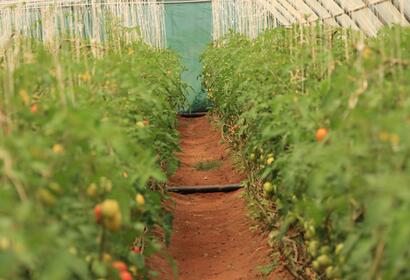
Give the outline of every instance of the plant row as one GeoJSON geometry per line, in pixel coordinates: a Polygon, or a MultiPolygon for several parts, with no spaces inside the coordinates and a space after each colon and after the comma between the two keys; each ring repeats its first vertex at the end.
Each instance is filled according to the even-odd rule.
{"type": "Polygon", "coordinates": [[[233,33],[208,49],[203,56],[204,68],[204,85],[213,104],[213,110],[224,126],[233,146],[240,152],[248,172],[247,192],[256,211],[254,215],[265,222],[271,230],[270,239],[281,244],[293,270],[307,278],[334,279],[409,279],[410,193],[410,29],[395,27],[383,30],[377,38],[365,38],[356,32],[319,25],[310,27],[281,28],[266,32],[253,41],[233,33]]]}
{"type": "Polygon", "coordinates": [[[183,102],[180,64],[175,55],[168,51],[154,49],[141,42],[128,43],[116,38],[102,46],[96,46],[89,42],[62,40],[52,46],[19,37],[1,54],[0,147],[0,279],[147,279],[152,271],[145,267],[146,258],[160,250],[160,246],[169,239],[172,217],[160,204],[167,197],[161,192],[167,176],[175,170],[177,162],[173,152],[178,149],[175,111],[183,102]],[[103,56],[95,57],[91,51],[98,47],[103,56]],[[164,235],[154,234],[159,228],[164,235]]]}

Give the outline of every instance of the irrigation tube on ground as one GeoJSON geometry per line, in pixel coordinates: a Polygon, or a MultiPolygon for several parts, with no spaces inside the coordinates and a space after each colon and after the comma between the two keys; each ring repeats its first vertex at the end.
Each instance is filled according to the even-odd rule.
{"type": "Polygon", "coordinates": [[[191,186],[168,186],[167,189],[169,192],[173,192],[183,194],[203,193],[222,192],[229,192],[237,190],[243,188],[242,183],[237,183],[239,184],[218,185],[213,185],[191,186]]]}

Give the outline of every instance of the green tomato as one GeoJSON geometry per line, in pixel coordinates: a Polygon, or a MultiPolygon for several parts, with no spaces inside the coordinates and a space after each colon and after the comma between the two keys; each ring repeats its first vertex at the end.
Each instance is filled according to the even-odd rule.
{"type": "Polygon", "coordinates": [[[36,195],[37,197],[40,201],[42,203],[45,205],[50,207],[55,205],[56,203],[56,199],[52,193],[46,189],[42,188],[41,188],[37,191],[36,195]]]}
{"type": "Polygon", "coordinates": [[[329,254],[330,250],[329,246],[322,246],[320,250],[321,254],[329,254]]]}
{"type": "Polygon", "coordinates": [[[319,243],[318,241],[310,241],[308,245],[308,251],[310,255],[314,257],[317,256],[318,253],[319,243]]]}
{"type": "Polygon", "coordinates": [[[306,231],[305,236],[308,239],[312,239],[316,236],[316,232],[314,226],[309,226],[308,230],[306,231]]]}
{"type": "Polygon", "coordinates": [[[268,193],[273,193],[274,189],[273,185],[271,185],[273,184],[269,182],[265,182],[263,186],[265,192],[268,193]]]}
{"type": "Polygon", "coordinates": [[[330,266],[326,268],[325,273],[327,278],[330,279],[334,279],[338,277],[339,276],[339,272],[338,269],[333,267],[334,266],[330,266]]]}
{"type": "Polygon", "coordinates": [[[344,244],[343,243],[339,243],[339,245],[338,243],[335,249],[335,253],[336,255],[340,255],[340,254],[342,251],[344,247],[344,244]]]}
{"type": "Polygon", "coordinates": [[[326,267],[330,265],[331,264],[331,260],[329,256],[325,254],[321,255],[317,258],[317,260],[322,267],[326,267]]]}
{"type": "Polygon", "coordinates": [[[11,243],[10,239],[9,239],[5,237],[0,237],[0,251],[5,251],[9,249],[11,245],[11,243]]]}
{"type": "Polygon", "coordinates": [[[312,266],[315,271],[319,271],[320,269],[320,265],[318,261],[316,260],[312,262],[312,266]]]}
{"type": "Polygon", "coordinates": [[[62,194],[63,192],[62,188],[61,187],[58,183],[53,182],[49,184],[49,189],[58,194],[62,194]]]}

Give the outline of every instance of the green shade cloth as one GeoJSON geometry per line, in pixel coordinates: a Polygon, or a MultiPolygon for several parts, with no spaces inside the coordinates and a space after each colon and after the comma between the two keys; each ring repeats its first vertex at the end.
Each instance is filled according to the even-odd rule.
{"type": "Polygon", "coordinates": [[[208,108],[208,102],[206,94],[202,89],[200,77],[202,66],[200,62],[200,56],[212,39],[212,10],[211,3],[181,3],[177,4],[165,3],[165,18],[167,42],[167,47],[174,50],[180,55],[187,70],[182,73],[182,79],[191,87],[186,91],[187,99],[187,105],[180,110],[184,112],[190,111],[195,112],[203,111],[208,108]]]}

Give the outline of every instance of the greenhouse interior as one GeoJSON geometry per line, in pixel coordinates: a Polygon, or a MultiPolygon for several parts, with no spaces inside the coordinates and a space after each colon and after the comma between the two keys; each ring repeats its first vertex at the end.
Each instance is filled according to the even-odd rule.
{"type": "Polygon", "coordinates": [[[0,0],[0,280],[135,280],[139,279],[224,280],[333,280],[410,280],[410,0],[0,0]]]}

